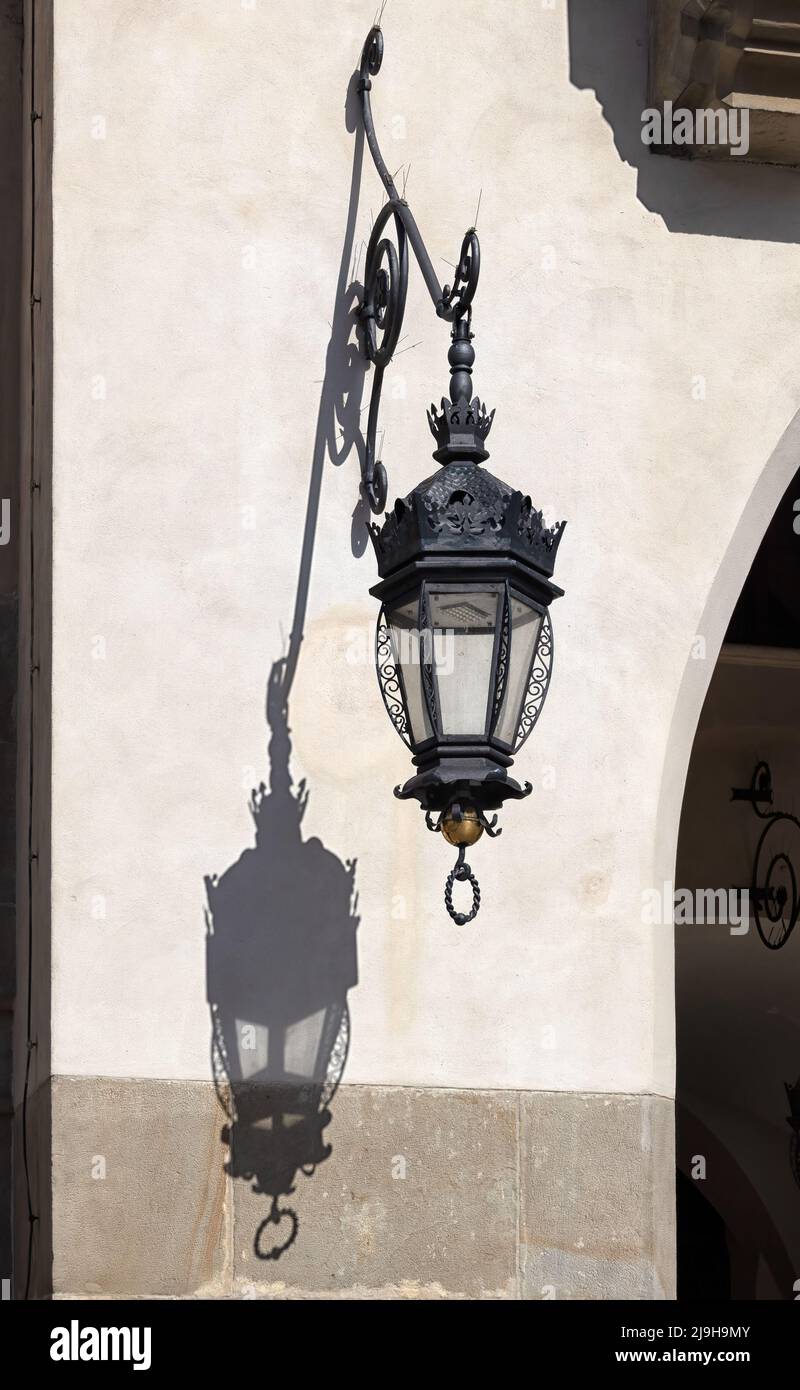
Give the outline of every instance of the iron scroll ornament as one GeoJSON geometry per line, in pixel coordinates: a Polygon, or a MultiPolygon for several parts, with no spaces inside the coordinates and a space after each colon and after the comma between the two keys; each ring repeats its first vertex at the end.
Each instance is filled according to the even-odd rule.
{"type": "Polygon", "coordinates": [[[385,466],[376,457],[376,441],[383,375],[395,351],[402,328],[408,285],[408,247],[410,243],[438,317],[450,322],[465,318],[469,321],[480,270],[480,246],[474,226],[464,236],[452,285],[441,285],[415,219],[405,199],[399,193],[382,156],[374,128],[370,95],[373,79],[381,69],[384,45],[382,30],[376,25],[369,33],[362,52],[358,86],[364,130],[372,158],[389,198],[375,220],[366,255],[364,297],[358,316],[363,334],[365,354],[375,369],[369,408],[361,481],[372,512],[379,515],[385,509],[388,493],[388,481],[385,466]],[[397,246],[382,234],[390,218],[394,219],[397,246]]]}
{"type": "Polygon", "coordinates": [[[755,852],[749,889],[758,933],[767,949],[778,950],[786,944],[800,916],[800,897],[797,874],[785,842],[786,831],[793,826],[793,834],[800,832],[800,820],[787,811],[761,810],[761,806],[771,807],[773,803],[773,788],[771,770],[767,762],[761,760],[755,767],[749,788],[732,788],[731,800],[749,801],[757,817],[764,822],[755,852]]]}
{"type": "Polygon", "coordinates": [[[376,632],[376,667],[380,690],[387,713],[395,729],[407,748],[411,749],[411,743],[403,698],[400,675],[393,649],[391,631],[384,607],[379,616],[376,632]]]}
{"type": "Polygon", "coordinates": [[[529,737],[541,713],[548,692],[552,670],[554,651],[554,636],[552,622],[548,611],[543,616],[542,626],[532,664],[515,744],[515,753],[519,750],[529,737]]]}

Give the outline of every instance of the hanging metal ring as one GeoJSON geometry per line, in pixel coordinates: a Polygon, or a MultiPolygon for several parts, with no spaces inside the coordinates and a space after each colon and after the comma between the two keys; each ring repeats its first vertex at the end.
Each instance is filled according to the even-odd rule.
{"type": "Polygon", "coordinates": [[[481,896],[478,882],[465,858],[465,846],[461,845],[455,866],[448,876],[446,882],[444,896],[446,908],[453,921],[458,925],[464,925],[474,920],[479,910],[481,896]],[[472,910],[468,913],[463,913],[455,910],[453,904],[453,886],[456,881],[470,883],[472,888],[472,910]]]}

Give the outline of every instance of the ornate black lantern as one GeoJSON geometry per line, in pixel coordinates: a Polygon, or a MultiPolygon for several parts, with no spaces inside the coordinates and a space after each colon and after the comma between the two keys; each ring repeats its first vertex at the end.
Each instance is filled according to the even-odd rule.
{"type": "Polygon", "coordinates": [[[478,282],[480,251],[474,227],[465,236],[453,286],[440,287],[408,204],[399,196],[378,149],[370,109],[370,79],[380,68],[383,50],[381,30],[370,32],[362,57],[360,89],[366,138],[389,197],[374,225],[366,260],[364,300],[360,313],[366,356],[375,366],[364,462],[364,487],[373,512],[383,511],[387,494],[386,471],[374,454],[382,376],[399,338],[407,287],[407,242],[413,247],[439,316],[452,322],[449,399],[427,413],[439,469],[387,512],[383,525],[370,524],[381,581],[370,591],[381,602],[375,659],[383,698],[393,724],[413,754],[416,773],[395,795],[420,801],[429,827],[460,848],[456,865],[448,878],[445,896],[448,911],[459,924],[473,919],[479,908],[480,892],[464,853],[484,832],[497,836],[495,811],[505,802],[531,793],[508,774],[514,755],[533,729],[547,692],[554,652],[549,603],[562,592],[551,579],[564,522],[548,527],[530,499],[482,467],[489,455],[485,446],[494,416],[472,393],[471,305],[478,282]],[[471,882],[474,900],[469,914],[454,911],[452,893],[455,880],[471,882]],[[398,248],[381,236],[389,216],[394,217],[398,248]]]}

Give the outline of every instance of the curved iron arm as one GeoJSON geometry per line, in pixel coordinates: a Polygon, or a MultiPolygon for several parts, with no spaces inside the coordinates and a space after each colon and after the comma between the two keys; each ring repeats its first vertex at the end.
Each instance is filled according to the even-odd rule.
{"type": "Polygon", "coordinates": [[[476,229],[470,228],[464,236],[453,284],[441,286],[415,219],[405,199],[400,196],[382,156],[374,128],[370,99],[371,79],[379,72],[383,57],[383,33],[377,25],[369,33],[361,55],[359,86],[362,118],[368,146],[389,198],[374,223],[368,246],[365,270],[364,300],[358,315],[364,335],[364,352],[375,368],[368,420],[365,455],[362,467],[362,483],[372,511],[378,513],[384,509],[387,497],[387,476],[383,464],[374,457],[383,375],[399,340],[406,300],[408,277],[408,244],[412,248],[438,316],[453,323],[471,314],[471,304],[479,281],[480,251],[476,229]],[[397,246],[381,235],[389,219],[394,218],[397,246]]]}

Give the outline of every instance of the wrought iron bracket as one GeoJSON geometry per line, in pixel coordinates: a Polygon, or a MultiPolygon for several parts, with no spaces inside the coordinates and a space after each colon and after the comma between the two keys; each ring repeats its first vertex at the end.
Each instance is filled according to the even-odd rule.
{"type": "Polygon", "coordinates": [[[790,833],[800,832],[800,820],[789,812],[760,809],[773,805],[773,788],[771,771],[768,762],[760,761],[755,767],[749,787],[731,788],[731,801],[748,801],[755,814],[764,824],[755,850],[749,891],[758,932],[765,946],[775,951],[786,944],[800,916],[800,897],[797,874],[791,856],[787,851],[786,838],[789,827],[794,827],[790,833]]]}
{"type": "Polygon", "coordinates": [[[373,514],[384,511],[389,488],[385,466],[376,456],[376,441],[383,375],[395,351],[402,328],[408,285],[408,246],[413,250],[438,317],[454,323],[453,340],[469,335],[472,301],[479,281],[480,247],[474,226],[464,236],[452,285],[441,285],[415,219],[406,200],[400,195],[382,156],[374,128],[371,105],[372,78],[381,70],[384,45],[382,30],[377,25],[371,29],[361,54],[358,88],[365,136],[376,168],[388,196],[373,225],[366,256],[363,302],[358,312],[365,355],[375,368],[369,409],[364,457],[362,463],[362,485],[373,514]],[[397,245],[382,234],[390,218],[394,220],[397,245]],[[456,328],[466,318],[466,330],[456,328]]]}

